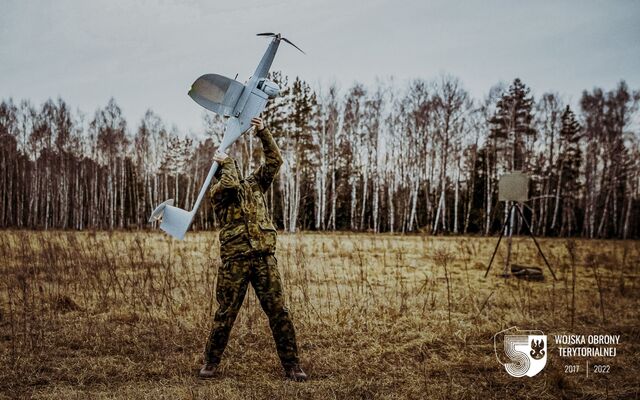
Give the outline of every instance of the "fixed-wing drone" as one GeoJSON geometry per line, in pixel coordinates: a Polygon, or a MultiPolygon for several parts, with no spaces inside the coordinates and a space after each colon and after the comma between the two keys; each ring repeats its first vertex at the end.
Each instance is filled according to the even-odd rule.
{"type": "MultiPolygon", "coordinates": [[[[228,117],[222,141],[218,148],[218,152],[224,152],[251,127],[251,119],[258,116],[264,109],[268,100],[276,97],[281,89],[275,82],[266,79],[281,40],[287,42],[302,52],[302,50],[280,34],[270,33],[260,33],[256,36],[264,36],[273,37],[255,72],[245,84],[218,74],[208,74],[200,76],[192,85],[188,95],[201,106],[224,117],[228,117]]],[[[174,200],[170,199],[158,205],[152,213],[149,222],[161,220],[160,228],[177,239],[183,239],[189,228],[214,175],[218,168],[218,163],[214,162],[211,167],[192,209],[188,211],[173,206],[174,200]]]]}

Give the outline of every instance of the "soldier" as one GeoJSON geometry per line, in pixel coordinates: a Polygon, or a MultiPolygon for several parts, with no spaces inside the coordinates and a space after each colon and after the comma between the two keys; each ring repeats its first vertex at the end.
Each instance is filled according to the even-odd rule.
{"type": "Polygon", "coordinates": [[[282,284],[274,254],[276,246],[276,230],[267,211],[264,194],[270,186],[283,161],[279,150],[269,130],[265,127],[261,118],[253,118],[252,124],[262,143],[266,162],[244,180],[235,161],[225,153],[216,153],[214,158],[220,165],[217,176],[218,180],[209,193],[218,220],[222,225],[219,235],[222,264],[218,272],[216,295],[219,306],[215,314],[212,329],[206,345],[205,362],[199,373],[200,378],[210,378],[214,376],[227,343],[233,324],[244,299],[249,283],[253,286],[262,308],[268,317],[270,327],[286,377],[298,381],[304,381],[307,377],[299,363],[294,327],[284,303],[282,284]]]}

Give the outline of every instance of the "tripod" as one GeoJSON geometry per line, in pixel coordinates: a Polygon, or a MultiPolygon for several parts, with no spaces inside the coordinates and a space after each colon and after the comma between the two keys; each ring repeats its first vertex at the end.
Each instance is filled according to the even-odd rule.
{"type": "MultiPolygon", "coordinates": [[[[486,278],[491,268],[493,261],[498,249],[506,228],[508,228],[507,222],[510,217],[513,218],[512,212],[515,208],[521,217],[529,235],[533,239],[538,251],[555,280],[558,280],[555,274],[537,241],[531,230],[531,228],[524,215],[519,202],[513,201],[510,206],[503,222],[499,238],[486,271],[484,277],[486,278]]],[[[513,225],[512,223],[509,232],[509,246],[507,260],[503,277],[508,277],[509,275],[507,270],[511,252],[511,238],[513,225]]]]}

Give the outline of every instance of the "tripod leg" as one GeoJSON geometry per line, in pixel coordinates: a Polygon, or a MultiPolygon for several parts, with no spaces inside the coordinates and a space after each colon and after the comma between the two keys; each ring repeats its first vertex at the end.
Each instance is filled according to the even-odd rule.
{"type": "Polygon", "coordinates": [[[509,267],[511,258],[512,248],[512,242],[513,230],[515,223],[515,213],[514,206],[515,202],[512,202],[512,206],[509,209],[508,215],[509,223],[506,229],[508,229],[507,248],[507,256],[503,272],[503,276],[507,276],[510,274],[509,267]]]}
{"type": "Polygon", "coordinates": [[[555,281],[557,278],[552,268],[546,258],[543,252],[536,239],[531,230],[531,228],[522,211],[518,205],[517,207],[516,207],[523,220],[528,232],[530,236],[533,240],[537,248],[545,263],[552,275],[555,281]]]}
{"type": "Polygon", "coordinates": [[[497,243],[489,263],[484,276],[486,278],[492,265],[495,256],[499,247],[499,245],[504,234],[505,228],[506,228],[508,219],[511,213],[511,209],[514,205],[512,204],[508,211],[504,221],[501,228],[501,232],[497,243]]]}

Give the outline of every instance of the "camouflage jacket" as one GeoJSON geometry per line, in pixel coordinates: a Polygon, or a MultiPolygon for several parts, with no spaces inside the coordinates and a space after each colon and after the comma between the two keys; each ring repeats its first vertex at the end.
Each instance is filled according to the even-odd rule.
{"type": "Polygon", "coordinates": [[[221,257],[223,262],[232,259],[248,257],[258,254],[274,254],[276,245],[276,230],[269,215],[264,194],[270,186],[283,161],[279,150],[269,130],[265,128],[255,133],[261,140],[264,150],[265,162],[260,166],[246,179],[241,179],[233,159],[229,156],[221,165],[222,171],[220,179],[210,190],[210,198],[217,218],[221,225],[219,236],[221,257]]]}

